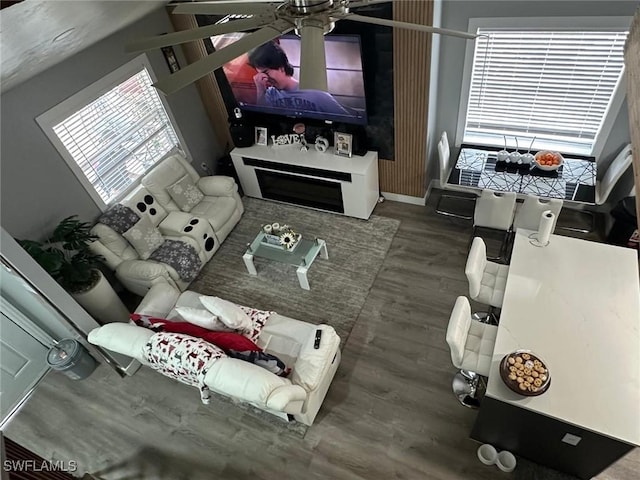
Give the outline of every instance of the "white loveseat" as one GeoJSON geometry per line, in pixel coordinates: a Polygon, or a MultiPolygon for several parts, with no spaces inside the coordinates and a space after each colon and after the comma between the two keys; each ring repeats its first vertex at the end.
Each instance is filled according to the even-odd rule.
{"type": "MultiPolygon", "coordinates": [[[[210,390],[250,404],[285,419],[290,415],[303,424],[312,424],[323,402],[341,359],[341,353],[339,348],[340,338],[330,325],[315,325],[276,314],[269,316],[256,343],[265,351],[280,358],[292,370],[287,379],[280,377],[263,368],[239,359],[228,357],[217,359],[209,369],[203,380],[210,390]],[[314,348],[316,330],[322,330],[319,348],[314,348]]],[[[142,349],[154,333],[148,329],[129,324],[111,323],[94,330],[89,335],[88,340],[95,345],[135,358],[144,365],[148,365],[142,349]]],[[[140,314],[172,320],[180,320],[175,307],[202,308],[199,298],[201,294],[191,291],[180,292],[167,284],[157,284],[152,287],[136,310],[140,314]]]]}
{"type": "MultiPolygon", "coordinates": [[[[146,216],[166,239],[180,240],[194,246],[202,266],[210,259],[238,222],[244,210],[234,178],[223,176],[211,176],[201,177],[181,155],[173,155],[164,160],[152,169],[141,179],[141,183],[119,203],[131,209],[140,217],[146,216]],[[186,175],[203,195],[201,200],[187,211],[183,211],[172,198],[168,189],[186,175]]],[[[116,276],[128,290],[142,296],[155,284],[168,283],[183,292],[191,282],[183,280],[173,267],[165,263],[143,258],[122,235],[109,226],[98,222],[91,231],[99,238],[89,247],[96,253],[102,256],[107,266],[115,271],[116,276]]]]}

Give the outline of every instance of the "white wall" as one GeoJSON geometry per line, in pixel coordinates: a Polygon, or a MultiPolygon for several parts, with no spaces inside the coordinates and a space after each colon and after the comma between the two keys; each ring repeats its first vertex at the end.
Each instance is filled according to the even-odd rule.
{"type": "MultiPolygon", "coordinates": [[[[441,27],[467,31],[469,18],[532,17],[558,16],[563,17],[590,16],[627,16],[632,17],[638,4],[636,0],[618,1],[609,0],[603,1],[592,0],[572,1],[513,0],[473,1],[442,0],[442,8],[441,27]]],[[[435,119],[431,118],[429,124],[434,124],[437,132],[447,131],[452,143],[455,137],[465,55],[466,42],[458,38],[442,36],[440,41],[439,62],[437,85],[437,109],[435,119]]],[[[617,152],[629,141],[628,113],[625,102],[616,119],[601,156],[602,161],[599,165],[600,173],[604,171],[617,152]]],[[[428,169],[430,180],[438,176],[437,142],[431,142],[429,148],[429,162],[428,169]]]]}
{"type": "MultiPolygon", "coordinates": [[[[173,30],[165,10],[159,9],[133,25],[122,30],[76,55],[3,93],[0,98],[2,126],[1,137],[1,210],[0,223],[15,238],[42,239],[64,217],[75,214],[85,221],[94,221],[101,212],[36,123],[35,118],[55,105],[137,56],[124,53],[124,43],[130,38],[160,34],[173,30]]],[[[212,171],[224,148],[218,143],[195,86],[192,85],[168,97],[168,102],[193,158],[194,165],[198,170],[200,163],[206,162],[212,171]]],[[[161,53],[157,51],[148,54],[157,76],[169,74],[168,68],[161,53]]],[[[181,66],[187,64],[180,50],[176,49],[181,66]]]]}

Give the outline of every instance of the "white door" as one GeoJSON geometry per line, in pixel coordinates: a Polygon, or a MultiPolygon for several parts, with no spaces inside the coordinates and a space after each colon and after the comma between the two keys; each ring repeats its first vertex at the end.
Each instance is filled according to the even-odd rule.
{"type": "Polygon", "coordinates": [[[20,404],[28,393],[49,369],[46,360],[48,348],[13,322],[3,311],[0,315],[0,423],[1,426],[9,416],[20,404]]]}

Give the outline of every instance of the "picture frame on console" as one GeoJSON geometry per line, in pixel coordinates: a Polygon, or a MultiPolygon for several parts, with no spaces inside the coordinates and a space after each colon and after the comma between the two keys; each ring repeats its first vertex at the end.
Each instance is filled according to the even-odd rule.
{"type": "Polygon", "coordinates": [[[335,154],[341,156],[352,157],[352,150],[353,138],[351,134],[339,132],[334,132],[334,142],[335,154]]]}
{"type": "Polygon", "coordinates": [[[268,129],[265,127],[255,127],[255,141],[256,145],[268,146],[268,129]]]}

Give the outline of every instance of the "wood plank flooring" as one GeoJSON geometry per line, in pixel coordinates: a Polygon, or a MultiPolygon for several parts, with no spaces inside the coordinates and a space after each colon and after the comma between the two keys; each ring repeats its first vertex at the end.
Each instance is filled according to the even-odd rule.
{"type": "MultiPolygon", "coordinates": [[[[450,311],[457,296],[468,292],[464,269],[471,226],[468,222],[438,216],[433,212],[434,196],[427,207],[388,202],[379,205],[374,213],[399,219],[402,223],[343,352],[343,360],[320,414],[304,438],[243,412],[231,404],[214,409],[201,405],[193,389],[146,369],[123,381],[104,366],[94,373],[98,388],[88,389],[85,382],[75,382],[51,373],[6,430],[6,435],[49,460],[78,460],[82,469],[106,479],[190,479],[316,479],[373,480],[377,479],[480,480],[507,478],[507,474],[481,464],[476,457],[477,443],[468,438],[476,412],[460,406],[451,391],[451,379],[455,372],[444,337],[450,311]]],[[[635,478],[640,468],[640,452],[638,448],[596,478],[600,480],[624,480],[635,478]]],[[[512,478],[550,480],[568,478],[520,459],[512,478]]]]}

